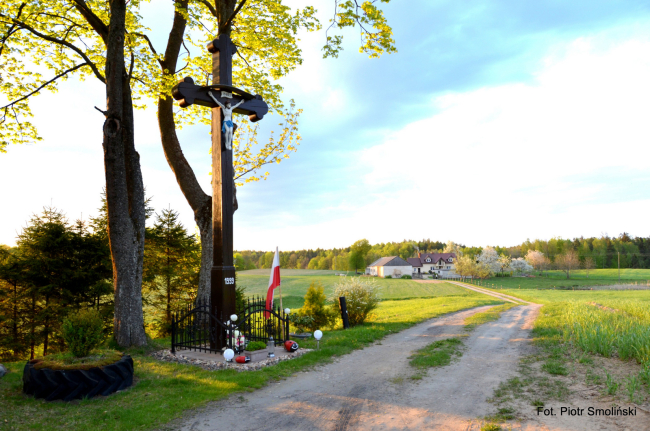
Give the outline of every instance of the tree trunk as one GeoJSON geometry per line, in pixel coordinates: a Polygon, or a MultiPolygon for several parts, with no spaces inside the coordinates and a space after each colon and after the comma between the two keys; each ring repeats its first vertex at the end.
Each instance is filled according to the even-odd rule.
{"type": "Polygon", "coordinates": [[[34,292],[32,292],[31,311],[31,317],[30,340],[30,360],[33,360],[35,355],[35,337],[36,315],[36,297],[34,292]]]}
{"type": "Polygon", "coordinates": [[[139,161],[139,156],[134,147],[134,132],[133,111],[129,81],[124,62],[124,43],[126,4],[124,0],[110,0],[111,15],[107,42],[106,73],[107,117],[103,127],[104,137],[103,143],[106,180],[106,197],[108,213],[108,233],[112,259],[115,298],[114,337],[121,347],[146,345],[142,306],[142,280],[144,245],[145,212],[144,207],[144,191],[139,161]]]}
{"type": "Polygon", "coordinates": [[[43,341],[44,339],[43,345],[44,349],[43,352],[43,356],[47,355],[48,346],[49,332],[49,296],[46,295],[45,306],[44,311],[45,315],[44,324],[44,328],[43,332],[44,336],[43,341]]]}
{"type": "Polygon", "coordinates": [[[14,290],[13,309],[13,313],[12,332],[14,341],[14,345],[19,346],[18,331],[18,302],[17,287],[17,283],[15,280],[13,283],[14,290]]]}
{"type": "MultiPolygon", "coordinates": [[[[202,251],[197,300],[207,303],[210,298],[210,284],[211,270],[213,263],[212,214],[212,199],[211,194],[206,194],[200,186],[192,169],[183,154],[177,134],[173,112],[174,104],[173,98],[169,95],[158,99],[158,119],[162,145],[168,163],[175,175],[180,188],[194,213],[194,218],[200,233],[202,251]]],[[[180,10],[187,9],[188,0],[182,0],[178,2],[164,57],[161,65],[164,75],[174,75],[177,68],[178,58],[187,22],[180,10]]],[[[233,14],[235,4],[233,0],[215,2],[221,16],[233,14]]],[[[236,189],[234,187],[234,211],[237,211],[236,189]]]]}
{"type": "MultiPolygon", "coordinates": [[[[170,307],[171,299],[171,288],[170,283],[171,285],[170,274],[170,254],[169,245],[166,250],[167,258],[166,291],[166,323],[171,324],[171,311],[170,307]]],[[[167,240],[169,242],[169,236],[167,240]]]]}

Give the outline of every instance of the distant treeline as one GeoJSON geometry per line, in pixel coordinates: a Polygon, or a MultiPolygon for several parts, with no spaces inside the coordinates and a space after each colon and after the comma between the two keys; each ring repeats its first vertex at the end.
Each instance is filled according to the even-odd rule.
{"type": "MultiPolygon", "coordinates": [[[[632,237],[627,233],[623,233],[617,237],[602,236],[600,237],[565,239],[558,237],[547,240],[526,240],[522,244],[508,247],[500,246],[493,246],[498,253],[514,258],[525,257],[529,250],[541,251],[553,263],[556,257],[570,250],[575,251],[582,262],[588,257],[592,258],[596,268],[617,268],[620,255],[620,268],[650,268],[650,237],[632,237]]],[[[368,265],[381,257],[390,256],[399,256],[405,259],[416,256],[418,251],[422,253],[446,252],[451,251],[456,252],[460,251],[465,255],[477,257],[484,247],[468,246],[451,242],[444,243],[427,239],[422,241],[406,240],[400,242],[380,243],[371,246],[370,250],[365,256],[365,264],[368,265]]],[[[296,250],[292,251],[280,251],[280,263],[283,268],[295,269],[354,270],[349,264],[351,247],[344,248],[296,250]]],[[[261,251],[235,251],[235,265],[239,269],[271,268],[274,253],[261,251]]]]}
{"type": "Polygon", "coordinates": [[[575,251],[582,262],[589,257],[593,259],[596,268],[617,268],[620,256],[620,268],[650,268],[650,237],[633,237],[624,232],[617,237],[602,236],[598,238],[594,237],[586,238],[582,237],[572,239],[552,238],[548,240],[526,240],[520,245],[512,247],[495,247],[496,250],[514,258],[525,257],[529,250],[540,251],[553,262],[557,256],[564,254],[568,251],[575,251]]]}
{"type": "MultiPolygon", "coordinates": [[[[350,259],[351,247],[344,248],[296,250],[298,251],[280,251],[280,267],[294,269],[310,269],[337,270],[346,271],[355,269],[350,267],[350,259]]],[[[369,250],[364,257],[366,266],[383,256],[399,256],[405,259],[417,255],[417,251],[424,253],[442,252],[446,246],[443,242],[427,239],[422,241],[405,240],[401,242],[380,243],[369,246],[369,250]]],[[[254,251],[235,251],[235,266],[240,269],[271,268],[274,252],[254,251]]]]}

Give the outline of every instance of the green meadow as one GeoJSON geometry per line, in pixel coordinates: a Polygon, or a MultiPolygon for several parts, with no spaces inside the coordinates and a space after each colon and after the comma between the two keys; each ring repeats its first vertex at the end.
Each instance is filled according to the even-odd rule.
{"type": "MultiPolygon", "coordinates": [[[[335,286],[343,277],[335,275],[336,271],[304,270],[281,270],[281,290],[283,301],[283,306],[293,309],[302,307],[304,295],[311,283],[316,282],[323,285],[325,294],[329,297],[333,295],[335,286]]],[[[449,295],[467,295],[467,290],[448,283],[419,283],[415,281],[406,279],[391,279],[375,278],[379,287],[380,297],[384,300],[400,300],[420,298],[430,298],[449,295]]],[[[268,287],[270,269],[243,271],[237,273],[237,284],[246,288],[246,295],[251,296],[257,295],[265,297],[268,287]],[[261,274],[262,270],[266,274],[261,274]]],[[[279,304],[280,289],[275,291],[275,304],[279,304]]]]}
{"type": "MultiPolygon", "coordinates": [[[[609,268],[605,269],[593,269],[589,271],[588,276],[586,270],[581,270],[571,271],[571,279],[586,279],[618,281],[619,273],[617,268],[609,268]]],[[[650,269],[635,269],[627,268],[620,270],[620,275],[621,281],[637,281],[641,280],[646,282],[650,281],[650,269]]],[[[545,271],[545,275],[548,272],[549,276],[555,278],[562,278],[566,279],[566,275],[563,271],[553,270],[551,271],[545,271]]]]}
{"type": "MultiPolygon", "coordinates": [[[[603,286],[610,286],[619,284],[618,279],[617,270],[613,269],[590,270],[588,279],[583,271],[579,271],[571,272],[571,277],[567,279],[565,273],[557,271],[550,271],[542,276],[524,277],[495,277],[484,280],[476,280],[470,281],[470,283],[489,288],[502,289],[562,289],[585,288],[603,286]]],[[[620,284],[650,287],[650,269],[626,269],[621,271],[621,280],[620,284]]]]}
{"type": "Polygon", "coordinates": [[[536,330],[541,334],[553,333],[583,351],[609,357],[617,357],[623,360],[634,360],[640,363],[650,363],[650,290],[560,290],[546,289],[540,290],[539,289],[498,289],[498,291],[524,300],[545,305],[542,309],[535,325],[536,330]]]}

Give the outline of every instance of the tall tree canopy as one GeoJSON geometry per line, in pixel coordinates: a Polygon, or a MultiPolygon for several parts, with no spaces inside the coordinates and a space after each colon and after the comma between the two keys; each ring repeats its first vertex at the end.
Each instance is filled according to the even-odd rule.
{"type": "MultiPolygon", "coordinates": [[[[268,175],[257,173],[264,164],[281,162],[298,145],[297,120],[299,113],[292,101],[286,110],[280,96],[283,89],[274,81],[290,72],[302,62],[296,38],[298,31],[321,29],[312,5],[293,12],[279,0],[179,0],[169,4],[172,25],[164,49],[156,49],[142,23],[141,0],[65,0],[25,1],[7,0],[0,15],[0,67],[3,71],[0,89],[9,102],[0,108],[0,151],[4,152],[9,142],[22,143],[40,140],[37,130],[31,120],[30,99],[44,90],[57,91],[59,81],[75,76],[82,80],[92,76],[106,85],[107,105],[103,130],[110,243],[113,262],[116,299],[115,336],[122,346],[145,343],[141,310],[142,263],[144,246],[144,194],[139,159],[134,143],[133,107],[145,107],[146,98],[156,100],[163,148],[180,187],[193,210],[201,235],[203,256],[198,295],[207,296],[212,252],[211,236],[211,197],[202,190],[191,167],[183,155],[175,129],[181,125],[208,121],[208,112],[194,107],[175,114],[169,90],[181,76],[193,76],[197,81],[209,83],[212,67],[204,49],[206,43],[223,33],[229,34],[239,49],[233,68],[235,85],[264,96],[274,112],[285,118],[280,135],[253,152],[257,136],[255,127],[241,127],[235,143],[236,176],[241,180],[256,181],[268,175]]],[[[395,51],[392,33],[381,10],[372,2],[334,1],[335,13],[326,34],[324,56],[336,56],[342,48],[342,38],[337,30],[358,25],[362,41],[360,50],[373,57],[395,51]]]]}

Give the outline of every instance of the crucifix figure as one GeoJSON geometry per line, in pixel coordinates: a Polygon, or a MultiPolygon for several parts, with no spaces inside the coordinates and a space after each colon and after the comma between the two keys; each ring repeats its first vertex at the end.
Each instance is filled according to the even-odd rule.
{"type": "Polygon", "coordinates": [[[222,132],[224,133],[225,141],[225,146],[227,150],[232,150],[233,131],[234,133],[234,125],[232,121],[232,111],[245,102],[244,98],[238,103],[231,107],[230,102],[226,102],[225,107],[209,90],[208,95],[221,107],[223,115],[222,132]]]}
{"type": "MultiPolygon", "coordinates": [[[[232,56],[236,51],[236,47],[232,42],[229,35],[224,33],[207,45],[208,51],[212,53],[213,71],[213,85],[197,86],[191,77],[186,77],[172,89],[172,95],[183,108],[196,104],[210,108],[212,112],[212,186],[213,264],[211,272],[210,313],[221,322],[226,322],[236,310],[235,297],[235,268],[233,264],[233,217],[234,173],[232,149],[233,128],[232,113],[248,115],[251,122],[259,122],[268,112],[268,106],[260,96],[251,94],[232,85],[232,56]],[[231,102],[238,102],[232,106],[231,102]]],[[[215,351],[225,348],[227,344],[226,331],[211,321],[210,350],[215,351]]]]}

